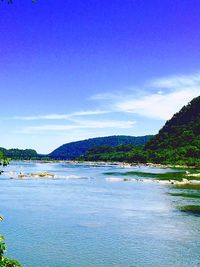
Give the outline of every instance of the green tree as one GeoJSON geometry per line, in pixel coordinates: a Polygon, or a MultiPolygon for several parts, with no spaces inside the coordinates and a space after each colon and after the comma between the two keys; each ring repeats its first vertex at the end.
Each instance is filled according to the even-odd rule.
{"type": "MultiPolygon", "coordinates": [[[[9,259],[8,258],[4,256],[4,254],[6,250],[6,246],[4,241],[4,237],[0,235],[0,267],[22,267],[22,265],[20,265],[20,263],[15,260],[9,259]]],[[[0,152],[0,165],[6,166],[9,162],[8,159],[4,158],[3,154],[4,153],[0,152]]],[[[3,218],[0,214],[0,221],[4,220],[3,219],[3,218]]],[[[3,171],[0,171],[0,175],[2,172],[3,171]]]]}
{"type": "MultiPolygon", "coordinates": [[[[5,240],[3,236],[0,235],[0,267],[23,267],[20,263],[15,260],[11,259],[8,258],[4,256],[4,254],[6,250],[6,245],[4,241],[5,240]]],[[[0,221],[4,220],[3,219],[2,215],[1,217],[0,215],[0,221]]]]}

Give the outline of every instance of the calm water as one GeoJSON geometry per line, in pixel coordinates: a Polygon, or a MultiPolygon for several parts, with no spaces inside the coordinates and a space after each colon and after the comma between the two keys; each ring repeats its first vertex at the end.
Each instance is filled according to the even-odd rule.
{"type": "MultiPolygon", "coordinates": [[[[46,171],[60,175],[62,179],[19,180],[9,179],[9,175],[0,175],[0,211],[6,219],[0,226],[0,231],[5,235],[8,248],[8,256],[18,259],[25,267],[66,267],[70,266],[85,267],[103,267],[107,266],[124,267],[150,266],[155,267],[169,267],[200,266],[200,217],[178,211],[175,206],[187,203],[198,203],[198,199],[186,199],[169,195],[174,188],[154,183],[130,182],[109,182],[103,173],[109,171],[123,172],[132,170],[111,166],[103,167],[81,166],[57,163],[18,163],[10,164],[4,171],[14,171],[28,173],[42,172],[46,171]],[[70,178],[78,177],[81,179],[65,179],[70,178]]],[[[155,172],[164,172],[167,170],[157,169],[150,169],[155,172]]],[[[149,168],[140,168],[141,171],[149,171],[149,168]]]]}

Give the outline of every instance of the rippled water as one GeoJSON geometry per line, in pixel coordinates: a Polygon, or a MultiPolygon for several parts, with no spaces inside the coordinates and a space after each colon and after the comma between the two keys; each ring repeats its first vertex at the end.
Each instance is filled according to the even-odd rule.
{"type": "MultiPolygon", "coordinates": [[[[161,185],[156,183],[128,182],[121,181],[115,182],[108,182],[105,172],[112,171],[123,172],[132,170],[114,166],[100,167],[81,165],[73,165],[57,163],[30,163],[14,162],[4,170],[26,173],[47,172],[54,173],[63,179],[38,179],[20,180],[10,179],[10,175],[4,174],[0,176],[0,211],[6,219],[0,226],[0,230],[6,237],[6,242],[8,246],[8,256],[18,259],[26,267],[66,267],[70,266],[85,267],[105,267],[109,266],[126,267],[148,266],[157,267],[200,266],[200,217],[181,212],[176,209],[177,205],[185,205],[186,201],[197,203],[199,199],[187,199],[167,194],[174,190],[171,186],[161,185]]],[[[162,169],[139,168],[143,171],[164,172],[170,170],[162,169]]]]}

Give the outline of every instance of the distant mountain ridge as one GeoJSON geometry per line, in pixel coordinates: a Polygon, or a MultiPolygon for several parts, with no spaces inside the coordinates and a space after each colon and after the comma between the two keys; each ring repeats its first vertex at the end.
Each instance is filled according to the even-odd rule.
{"type": "Polygon", "coordinates": [[[126,145],[131,144],[136,146],[143,145],[151,138],[152,138],[152,135],[140,136],[135,137],[135,136],[116,135],[114,136],[100,137],[92,138],[80,141],[71,142],[63,145],[59,147],[49,154],[48,156],[53,159],[58,159],[71,160],[76,159],[87,152],[89,150],[94,147],[105,146],[111,146],[126,145]]]}
{"type": "Polygon", "coordinates": [[[186,165],[200,168],[200,96],[192,100],[189,104],[185,106],[168,121],[165,124],[161,130],[142,147],[129,145],[112,147],[108,146],[104,146],[90,149],[87,153],[80,157],[80,159],[92,161],[114,161],[147,163],[148,162],[175,165],[186,165]]]}
{"type": "Polygon", "coordinates": [[[2,154],[5,158],[9,158],[15,160],[26,160],[33,159],[42,160],[46,159],[65,160],[71,160],[78,159],[82,160],[107,161],[146,162],[150,162],[167,164],[186,165],[200,167],[200,96],[195,98],[185,106],[170,119],[165,124],[156,135],[135,136],[116,135],[112,136],[91,138],[89,139],[67,143],[59,147],[49,154],[45,155],[38,154],[34,149],[10,149],[0,148],[0,155],[2,154]]]}

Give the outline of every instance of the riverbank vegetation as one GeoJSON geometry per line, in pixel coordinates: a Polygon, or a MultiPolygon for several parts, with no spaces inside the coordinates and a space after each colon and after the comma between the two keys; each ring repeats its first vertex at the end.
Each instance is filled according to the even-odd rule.
{"type": "MultiPolygon", "coordinates": [[[[0,236],[0,267],[22,267],[22,265],[15,260],[9,259],[8,258],[4,256],[4,254],[6,250],[6,246],[4,240],[4,238],[1,234],[0,236]]],[[[0,165],[6,166],[9,162],[9,160],[4,157],[2,152],[0,152],[0,165]]],[[[3,219],[2,215],[1,217],[0,215],[0,221],[4,220],[3,219]]],[[[1,171],[0,171],[1,174],[3,172],[1,171]]]]}
{"type": "Polygon", "coordinates": [[[29,149],[22,150],[18,149],[8,149],[0,148],[0,152],[2,152],[5,157],[15,160],[70,160],[93,161],[140,163],[153,163],[167,165],[177,165],[192,166],[196,168],[200,168],[200,96],[193,99],[189,104],[185,106],[168,121],[165,124],[156,136],[149,135],[136,137],[132,136],[114,136],[100,137],[68,143],[61,146],[56,149],[51,153],[47,155],[39,155],[35,150],[29,149]]]}
{"type": "Polygon", "coordinates": [[[0,150],[1,156],[7,159],[18,160],[30,160],[39,159],[40,157],[35,150],[31,149],[6,149],[1,147],[0,150]]]}
{"type": "Polygon", "coordinates": [[[177,207],[180,211],[193,214],[196,215],[194,214],[199,215],[200,215],[200,206],[196,205],[185,205],[187,206],[183,206],[177,207]]]}
{"type": "Polygon", "coordinates": [[[181,147],[176,149],[169,148],[169,149],[156,150],[147,149],[142,146],[138,146],[127,145],[123,146],[110,147],[108,146],[94,147],[87,152],[87,153],[83,155],[78,158],[79,160],[90,161],[106,161],[104,162],[113,161],[132,163],[134,162],[137,163],[146,163],[150,162],[158,164],[171,165],[178,165],[193,166],[200,169],[200,150],[198,147],[190,146],[181,147]]]}
{"type": "Polygon", "coordinates": [[[133,162],[145,163],[149,162],[161,164],[182,165],[193,166],[200,169],[200,96],[193,99],[188,105],[183,107],[180,111],[173,116],[171,120],[167,121],[163,128],[143,146],[124,145],[113,147],[108,146],[94,147],[92,148],[79,158],[82,160],[97,161],[110,161],[133,162]]]}
{"type": "Polygon", "coordinates": [[[85,140],[68,143],[61,146],[48,155],[39,155],[34,149],[27,149],[23,150],[19,149],[10,149],[0,148],[0,152],[5,158],[9,158],[13,160],[70,160],[93,161],[140,163],[152,163],[168,165],[177,165],[192,166],[196,168],[200,168],[200,96],[193,99],[188,105],[183,107],[180,111],[173,116],[171,120],[167,121],[157,135],[153,136],[150,135],[137,137],[131,136],[112,136],[93,138],[85,140]]]}
{"type": "Polygon", "coordinates": [[[10,259],[6,257],[5,256],[4,254],[6,250],[6,245],[4,241],[4,237],[2,236],[0,236],[0,267],[22,267],[22,266],[18,261],[11,259],[10,259]]]}
{"type": "Polygon", "coordinates": [[[137,171],[119,172],[108,172],[104,173],[105,175],[114,176],[112,175],[116,176],[121,175],[119,176],[135,177],[139,177],[155,179],[160,180],[170,180],[183,181],[181,180],[186,179],[189,181],[193,180],[200,181],[200,175],[194,177],[189,175],[198,174],[198,172],[194,170],[190,170],[190,174],[188,171],[183,170],[166,172],[162,173],[146,172],[137,171]]]}

